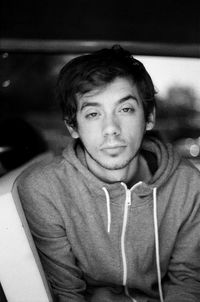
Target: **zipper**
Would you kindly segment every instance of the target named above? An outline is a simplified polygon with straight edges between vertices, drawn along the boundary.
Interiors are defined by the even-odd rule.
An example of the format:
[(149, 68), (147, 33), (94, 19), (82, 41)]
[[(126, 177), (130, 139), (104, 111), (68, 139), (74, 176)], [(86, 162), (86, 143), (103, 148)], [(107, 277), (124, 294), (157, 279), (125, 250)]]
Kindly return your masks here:
[(127, 186), (123, 183), (120, 183), (124, 186), (126, 194), (126, 197), (124, 210), (123, 223), (122, 229), (121, 242), (122, 259), (123, 265), (123, 284), (126, 296), (130, 298), (132, 302), (137, 302), (134, 298), (133, 299), (129, 293), (127, 285), (126, 286), (127, 280), (127, 264), (125, 246), (125, 236), (127, 224), (128, 218), (128, 208), (131, 204), (131, 190), (133, 189), (132, 187), (130, 191), (128, 188), (127, 190)]
[(121, 241), (122, 260), (123, 266), (123, 285), (126, 286), (127, 278), (127, 263), (126, 259), (125, 244), (125, 236), (127, 224), (128, 216), (128, 208), (131, 204), (131, 191), (123, 184), (125, 188), (126, 196), (124, 211), (123, 222), (122, 230)]

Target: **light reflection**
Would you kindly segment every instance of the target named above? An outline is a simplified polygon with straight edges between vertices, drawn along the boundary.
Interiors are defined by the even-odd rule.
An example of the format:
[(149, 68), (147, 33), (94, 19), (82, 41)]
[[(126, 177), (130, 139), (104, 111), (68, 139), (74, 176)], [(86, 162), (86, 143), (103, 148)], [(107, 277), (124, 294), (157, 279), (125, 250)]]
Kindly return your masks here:
[(3, 146), (1, 147), (0, 148), (0, 153), (3, 153), (11, 150), (11, 147), (7, 146)]
[(2, 54), (2, 58), (4, 59), (8, 58), (9, 54), (6, 52)]
[(200, 152), (200, 147), (196, 144), (194, 144), (190, 146), (190, 155), (193, 157), (197, 157), (198, 156)]
[(2, 83), (2, 87), (5, 88), (9, 87), (11, 83), (11, 81), (10, 80), (6, 80)]

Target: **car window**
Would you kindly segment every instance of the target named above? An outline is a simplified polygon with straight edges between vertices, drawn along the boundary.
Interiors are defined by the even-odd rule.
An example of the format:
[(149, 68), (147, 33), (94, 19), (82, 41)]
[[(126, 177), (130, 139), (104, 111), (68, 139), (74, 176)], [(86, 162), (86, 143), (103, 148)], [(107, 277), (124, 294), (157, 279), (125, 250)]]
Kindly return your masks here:
[[(73, 54), (61, 54), (17, 53), (10, 53), (2, 52), (0, 62), (0, 67), (2, 71), (0, 81), (1, 81), (0, 94), (1, 99), (0, 108), (0, 119), (4, 121), (11, 118), (15, 119), (17, 117), (23, 119), (39, 132), (46, 143), (52, 151), (58, 154), (67, 143), (68, 138), (67, 131), (62, 121), (62, 115), (55, 96), (56, 79), (59, 71), (64, 64), (77, 55)], [(184, 156), (198, 161), (200, 157), (200, 64), (200, 59), (196, 58), (190, 58), (151, 56), (136, 56), (135, 57), (142, 61), (153, 79), (157, 93), (157, 117), (156, 130), (162, 134), (163, 139), (172, 142), (179, 152)], [(6, 150), (6, 143), (1, 142), (0, 150)]]

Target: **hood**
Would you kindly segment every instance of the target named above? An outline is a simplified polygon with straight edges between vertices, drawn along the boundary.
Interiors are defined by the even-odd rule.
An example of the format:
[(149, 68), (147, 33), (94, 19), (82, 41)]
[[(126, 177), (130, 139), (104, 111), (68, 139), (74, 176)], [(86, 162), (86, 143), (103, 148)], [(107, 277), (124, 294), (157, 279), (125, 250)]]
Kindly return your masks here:
[[(157, 189), (167, 182), (171, 175), (172, 175), (179, 164), (180, 158), (173, 150), (172, 146), (169, 144), (165, 144), (156, 138), (152, 137), (148, 137), (142, 144), (141, 153), (146, 160), (151, 171), (152, 176), (148, 183), (140, 182), (136, 183), (132, 188), (128, 189), (125, 183), (107, 184), (98, 179), (88, 170), (84, 152), (79, 141), (72, 141), (63, 152), (63, 155), (69, 165), (73, 166), (73, 169), (77, 171), (80, 176), (81, 173), (82, 180), (85, 182), (86, 186), (91, 188), (91, 190), (101, 197), (103, 193), (106, 199), (107, 211), (107, 233), (110, 233), (112, 217), (111, 208), (111, 198), (114, 202), (116, 196), (116, 200), (121, 203), (120, 195), (125, 197), (123, 221), (121, 240), (121, 245), (123, 268), (123, 284), (125, 289), (126, 295), (130, 297), (127, 285), (127, 264), (125, 244), (125, 237), (128, 213), (128, 208), (131, 204), (131, 191), (134, 191), (137, 195), (142, 196), (152, 194), (153, 204), (153, 219), (155, 243), (155, 253), (158, 285), (160, 301), (164, 302), (161, 278), (159, 242), (158, 218), (157, 215)], [(137, 300), (131, 298), (132, 302)]]
[[(147, 184), (142, 183), (136, 188), (136, 192), (140, 195), (145, 195), (150, 193), (154, 187), (158, 188), (164, 184), (170, 177), (172, 175), (179, 164), (180, 160), (180, 156), (174, 151), (171, 144), (165, 143), (154, 137), (149, 137), (144, 140), (142, 145), (141, 152), (145, 158), (148, 164), (152, 174), (152, 177)], [(114, 184), (108, 184), (103, 182), (96, 177), (88, 170), (84, 152), (79, 140), (72, 140), (68, 144), (67, 148), (63, 151), (63, 155), (66, 161), (76, 169), (87, 181), (87, 183), (91, 183), (94, 188), (102, 192), (102, 187), (106, 187), (109, 188), (109, 191), (115, 191), (118, 186), (119, 189), (118, 183)]]
[(171, 144), (167, 143), (165, 143), (154, 137), (148, 137), (148, 139), (144, 140), (141, 152), (143, 152), (149, 166), (152, 172), (152, 177), (149, 182), (149, 185), (153, 187), (157, 187), (158, 188), (163, 184), (169, 179), (176, 169), (180, 162), (180, 157), (174, 150)]

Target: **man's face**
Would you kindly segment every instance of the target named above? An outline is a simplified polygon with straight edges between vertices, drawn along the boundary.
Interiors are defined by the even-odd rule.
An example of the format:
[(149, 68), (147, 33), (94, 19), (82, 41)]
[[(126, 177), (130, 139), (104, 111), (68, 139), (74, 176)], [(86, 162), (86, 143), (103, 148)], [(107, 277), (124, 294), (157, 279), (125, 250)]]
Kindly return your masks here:
[(73, 138), (80, 138), (85, 149), (86, 159), (89, 168), (91, 166), (94, 171), (102, 170), (111, 171), (128, 169), (132, 162), (137, 160), (138, 153), (146, 128), (146, 123), (141, 99), (138, 92), (137, 88), (132, 81), (126, 78), (116, 78), (114, 81), (101, 89), (95, 90), (78, 97), (77, 122), (77, 129), (70, 132)]

